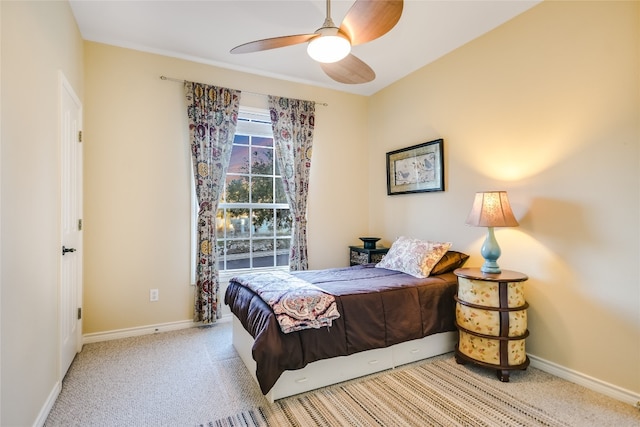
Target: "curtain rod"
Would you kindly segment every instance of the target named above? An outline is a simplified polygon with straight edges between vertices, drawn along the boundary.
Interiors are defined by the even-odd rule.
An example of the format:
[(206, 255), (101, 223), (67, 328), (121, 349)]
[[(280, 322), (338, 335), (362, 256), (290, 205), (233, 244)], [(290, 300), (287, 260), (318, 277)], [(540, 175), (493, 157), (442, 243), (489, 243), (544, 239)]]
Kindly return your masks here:
[[(178, 78), (173, 78), (162, 75), (161, 74), (160, 79), (163, 80), (177, 82), (182, 83), (186, 82), (186, 80), (176, 79)], [(241, 93), (244, 93), (263, 97), (267, 97), (269, 95), (260, 93), (247, 91), (241, 91)], [(314, 101), (315, 104), (318, 105), (324, 106), (328, 106), (328, 103)]]

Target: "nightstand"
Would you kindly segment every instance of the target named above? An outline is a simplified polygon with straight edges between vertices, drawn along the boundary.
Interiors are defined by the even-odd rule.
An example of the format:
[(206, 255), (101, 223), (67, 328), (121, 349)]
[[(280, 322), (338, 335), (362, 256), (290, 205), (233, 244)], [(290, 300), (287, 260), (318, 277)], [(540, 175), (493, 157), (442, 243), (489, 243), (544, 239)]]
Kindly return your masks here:
[(349, 246), (350, 250), (350, 266), (365, 264), (370, 263), (376, 263), (380, 262), (386, 253), (388, 252), (389, 248), (380, 247), (376, 248), (366, 248), (363, 246)]
[(455, 360), (462, 365), (468, 362), (497, 370), (499, 381), (508, 382), (510, 370), (524, 370), (529, 366), (529, 360), (525, 351), (525, 339), (529, 334), (527, 327), (527, 312), (528, 305), (525, 301), (523, 289), (527, 276), (519, 272), (504, 270), (498, 274), (489, 274), (481, 272), (479, 268), (461, 268), (454, 271), (458, 278), (458, 291), (456, 297), (456, 325), (459, 331), (459, 339), (455, 349)]

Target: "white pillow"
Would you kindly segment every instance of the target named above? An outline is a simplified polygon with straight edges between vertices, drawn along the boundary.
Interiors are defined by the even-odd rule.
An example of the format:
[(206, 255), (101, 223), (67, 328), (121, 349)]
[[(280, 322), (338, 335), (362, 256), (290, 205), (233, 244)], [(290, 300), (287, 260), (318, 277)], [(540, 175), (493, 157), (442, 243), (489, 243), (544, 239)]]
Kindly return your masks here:
[(424, 241), (417, 239), (400, 236), (392, 245), (388, 252), (380, 262), (376, 264), (376, 268), (383, 268), (402, 272), (418, 278), (427, 278), (433, 268), (446, 253), (453, 243), (447, 242), (440, 242)]

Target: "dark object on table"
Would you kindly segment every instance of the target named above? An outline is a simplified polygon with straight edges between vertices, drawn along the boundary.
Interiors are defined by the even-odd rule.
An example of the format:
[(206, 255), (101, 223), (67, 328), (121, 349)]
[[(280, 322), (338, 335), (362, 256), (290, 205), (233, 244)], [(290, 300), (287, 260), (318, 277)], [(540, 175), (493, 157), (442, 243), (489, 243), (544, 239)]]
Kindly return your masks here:
[(376, 247), (376, 242), (380, 240), (380, 238), (378, 237), (360, 237), (359, 239), (363, 242), (365, 250), (366, 249), (375, 249)]

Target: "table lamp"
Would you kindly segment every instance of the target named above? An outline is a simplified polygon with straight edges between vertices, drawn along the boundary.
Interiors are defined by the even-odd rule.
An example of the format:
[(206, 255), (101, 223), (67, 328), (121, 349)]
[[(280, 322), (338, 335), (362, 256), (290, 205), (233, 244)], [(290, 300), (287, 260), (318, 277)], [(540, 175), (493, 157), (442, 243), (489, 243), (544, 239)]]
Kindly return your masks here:
[(484, 273), (497, 274), (502, 272), (496, 261), (502, 253), (494, 234), (494, 227), (514, 227), (519, 225), (513, 214), (507, 195), (506, 191), (491, 191), (489, 192), (476, 192), (475, 199), (472, 208), (466, 220), (466, 225), (488, 227), (488, 234), (481, 248), (481, 253), (485, 261), (480, 270)]

